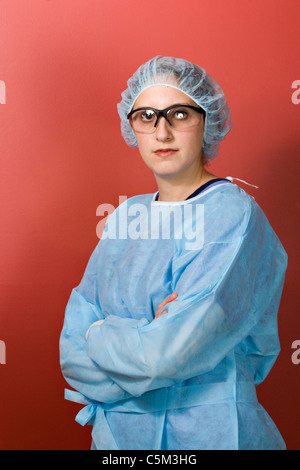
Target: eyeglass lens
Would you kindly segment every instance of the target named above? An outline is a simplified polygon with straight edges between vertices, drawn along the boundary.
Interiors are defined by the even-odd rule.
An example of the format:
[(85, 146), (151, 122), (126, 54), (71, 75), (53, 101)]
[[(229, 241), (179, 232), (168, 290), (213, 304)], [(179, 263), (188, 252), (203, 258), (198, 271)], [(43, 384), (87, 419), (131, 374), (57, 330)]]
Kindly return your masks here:
[(163, 117), (167, 120), (168, 124), (177, 130), (184, 130), (197, 125), (200, 123), (202, 117), (203, 111), (199, 109), (199, 111), (188, 106), (178, 105), (178, 106), (159, 111), (154, 109), (146, 108), (140, 109), (132, 112), (130, 119), (131, 125), (134, 131), (144, 133), (153, 133), (158, 124), (159, 119)]

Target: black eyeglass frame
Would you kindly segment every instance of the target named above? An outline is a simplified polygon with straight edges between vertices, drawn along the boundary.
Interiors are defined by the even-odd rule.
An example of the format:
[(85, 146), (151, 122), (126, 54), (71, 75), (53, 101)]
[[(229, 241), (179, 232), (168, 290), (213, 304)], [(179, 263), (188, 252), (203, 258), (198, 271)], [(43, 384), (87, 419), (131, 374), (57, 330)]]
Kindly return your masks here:
[(204, 120), (206, 116), (206, 113), (204, 109), (196, 106), (188, 105), (175, 104), (162, 110), (159, 110), (155, 108), (149, 107), (144, 107), (135, 109), (128, 113), (127, 117), (128, 121), (130, 118), (135, 112), (145, 110), (150, 110), (154, 112), (157, 118), (155, 123), (153, 127), (155, 128), (157, 125), (159, 119), (162, 115), (164, 117), (170, 126), (172, 126), (172, 124), (168, 119), (167, 115), (169, 110), (179, 107), (182, 108), (189, 108), (194, 110), (199, 113), (204, 115)]

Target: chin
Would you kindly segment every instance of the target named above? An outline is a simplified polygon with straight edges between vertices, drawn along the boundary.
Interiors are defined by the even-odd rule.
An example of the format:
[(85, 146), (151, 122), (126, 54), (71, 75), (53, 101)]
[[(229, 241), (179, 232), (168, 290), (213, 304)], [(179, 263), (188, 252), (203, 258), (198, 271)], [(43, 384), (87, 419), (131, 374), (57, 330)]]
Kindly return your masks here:
[(154, 175), (160, 178), (167, 178), (165, 179), (175, 178), (179, 176), (180, 175), (180, 171), (155, 171), (153, 170)]

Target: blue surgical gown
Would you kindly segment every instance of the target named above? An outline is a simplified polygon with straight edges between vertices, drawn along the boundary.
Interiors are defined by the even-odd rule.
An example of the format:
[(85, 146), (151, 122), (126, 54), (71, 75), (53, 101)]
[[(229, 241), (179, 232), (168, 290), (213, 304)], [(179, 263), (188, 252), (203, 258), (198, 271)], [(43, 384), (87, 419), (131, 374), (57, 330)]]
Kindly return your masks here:
[[(91, 257), (79, 286), (73, 289), (67, 306), (60, 341), (60, 358), (63, 375), (73, 390), (66, 390), (66, 398), (85, 405), (75, 419), (82, 424), (92, 424), (92, 448), (109, 450), (120, 449), (182, 450), (207, 449), (285, 449), (285, 443), (271, 418), (257, 400), (256, 388), (267, 376), (280, 351), (277, 326), (277, 316), (287, 263), (287, 255), (263, 212), (252, 197), (233, 183), (221, 183), (211, 186), (196, 196), (181, 202), (158, 202), (153, 194), (136, 196), (125, 201), (109, 216), (103, 235)], [(177, 300), (166, 305), (165, 314), (154, 320), (158, 305), (174, 291), (178, 294)], [(105, 321), (91, 328), (86, 341), (85, 334), (91, 324), (101, 319)]]

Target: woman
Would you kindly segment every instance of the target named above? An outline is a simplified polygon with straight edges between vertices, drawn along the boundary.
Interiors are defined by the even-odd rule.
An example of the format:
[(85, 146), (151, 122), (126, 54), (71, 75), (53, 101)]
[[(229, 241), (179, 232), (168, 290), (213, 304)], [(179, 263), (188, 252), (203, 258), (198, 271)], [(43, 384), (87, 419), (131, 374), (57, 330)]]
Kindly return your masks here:
[(121, 204), (108, 219), (102, 238), (91, 257), (80, 285), (73, 290), (67, 308), (60, 342), (61, 366), (66, 380), (78, 392), (66, 391), (66, 398), (85, 404), (76, 419), (82, 424), (93, 423), (92, 449), (285, 449), (285, 444), (272, 420), (257, 401), (255, 386), (263, 381), (272, 367), (279, 352), (277, 316), (287, 262), (286, 253), (262, 211), (251, 197), (227, 179), (219, 178), (207, 171), (204, 165), (217, 156), (220, 142), (231, 129), (230, 113), (222, 88), (201, 68), (185, 60), (159, 56), (141, 66), (129, 81), (118, 107), (123, 137), (131, 147), (137, 146), (146, 165), (153, 171), (158, 187), (158, 192), (134, 197)]

